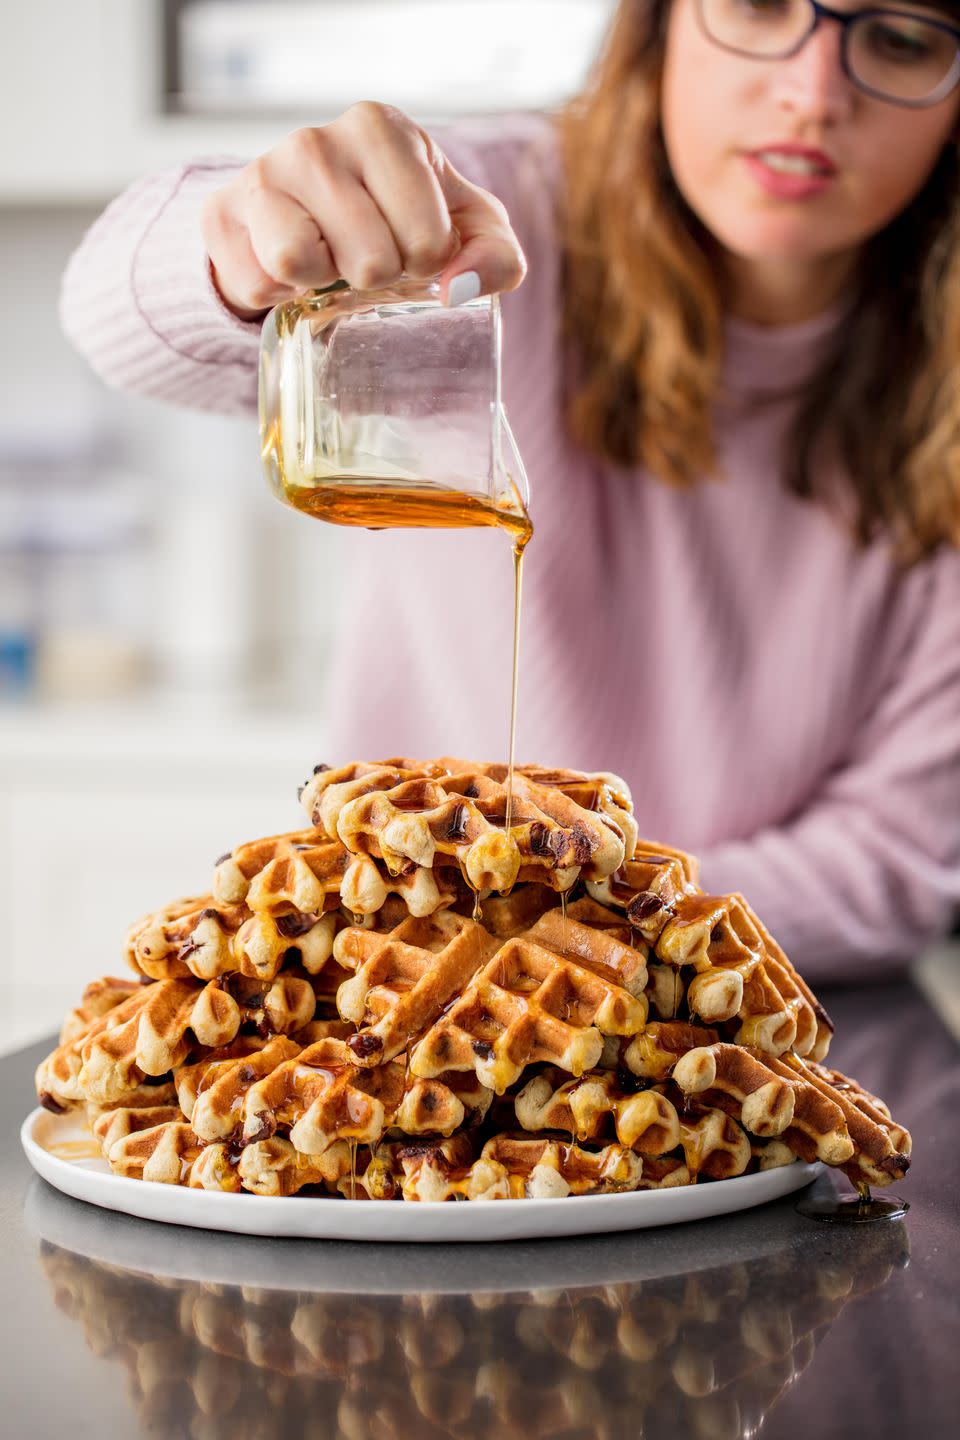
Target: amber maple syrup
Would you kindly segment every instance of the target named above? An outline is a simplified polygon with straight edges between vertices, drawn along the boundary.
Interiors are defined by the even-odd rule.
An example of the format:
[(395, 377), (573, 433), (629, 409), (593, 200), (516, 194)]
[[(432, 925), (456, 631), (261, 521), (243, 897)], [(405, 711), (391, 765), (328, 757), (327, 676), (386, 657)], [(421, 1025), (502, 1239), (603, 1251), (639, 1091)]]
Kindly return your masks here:
[[(459, 528), (494, 527), (506, 530), (513, 540), (514, 562), (514, 610), (510, 721), (505, 829), (509, 831), (511, 824), (519, 668), (519, 645), (523, 557), (534, 528), (512, 480), (498, 503), (440, 485), (390, 483), (384, 477), (325, 477), (320, 481), (295, 480), (282, 476), (282, 499), (295, 509), (335, 524), (378, 530), (388, 528)], [(279, 454), (279, 447), (274, 447), (275, 459)]]
[(65, 1140), (53, 1141), (46, 1146), (47, 1150), (57, 1158), (75, 1162), (85, 1160), (101, 1159), (103, 1154), (102, 1149), (94, 1137), (75, 1140)]
[(910, 1208), (908, 1203), (894, 1197), (880, 1199), (874, 1198), (868, 1185), (858, 1181), (855, 1198), (836, 1193), (806, 1195), (794, 1206), (798, 1212), (806, 1217), (829, 1223), (855, 1225), (902, 1218)]

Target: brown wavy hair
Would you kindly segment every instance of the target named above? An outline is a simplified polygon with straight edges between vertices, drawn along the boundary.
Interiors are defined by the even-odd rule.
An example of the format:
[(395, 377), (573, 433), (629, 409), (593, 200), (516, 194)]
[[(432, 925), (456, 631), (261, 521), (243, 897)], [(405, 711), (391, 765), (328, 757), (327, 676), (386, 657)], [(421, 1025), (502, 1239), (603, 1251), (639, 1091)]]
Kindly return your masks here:
[[(722, 366), (722, 306), (712, 238), (683, 199), (670, 170), (660, 122), (661, 80), (670, 0), (623, 0), (586, 90), (557, 117), (565, 172), (564, 229), (566, 329), (578, 358), (578, 377), (567, 408), (571, 432), (587, 449), (621, 465), (644, 465), (667, 483), (686, 487), (717, 468), (711, 422)], [(943, 544), (960, 546), (960, 156), (954, 143), (947, 145), (923, 190), (899, 216), (866, 243), (857, 268), (853, 308), (813, 375), (800, 391), (782, 462), (784, 484), (796, 495), (829, 503), (821, 461), (831, 456), (842, 464), (853, 490), (844, 507), (860, 545), (887, 534), (904, 565), (922, 560)]]

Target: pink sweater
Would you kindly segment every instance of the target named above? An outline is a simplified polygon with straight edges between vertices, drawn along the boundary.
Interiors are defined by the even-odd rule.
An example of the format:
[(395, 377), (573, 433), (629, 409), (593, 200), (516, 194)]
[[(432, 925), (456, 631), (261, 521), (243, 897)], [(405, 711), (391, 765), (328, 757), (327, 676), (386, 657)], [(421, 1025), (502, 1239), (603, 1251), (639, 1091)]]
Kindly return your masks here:
[[(526, 561), (517, 757), (553, 765), (614, 770), (629, 780), (642, 834), (698, 853), (704, 889), (743, 892), (798, 965), (815, 980), (868, 977), (891, 970), (948, 927), (960, 904), (960, 554), (949, 551), (899, 577), (885, 542), (860, 552), (825, 510), (786, 494), (778, 476), (778, 450), (791, 402), (750, 407), (749, 397), (806, 375), (837, 320), (837, 311), (779, 330), (728, 321), (724, 381), (736, 403), (716, 419), (724, 479), (707, 479), (688, 492), (673, 490), (642, 470), (623, 471), (576, 448), (564, 427), (559, 256), (552, 216), (559, 173), (542, 122), (529, 117), (455, 128), (440, 137), (458, 168), (503, 199), (529, 259), (526, 283), (504, 301), (506, 405), (530, 475), (535, 533)], [(512, 590), (509, 542), (497, 532), (342, 532), (350, 581), (338, 600), (340, 642), (327, 674), (334, 740), (325, 760), (442, 753), (504, 758), (507, 746)], [(87, 234), (65, 273), (61, 315), (68, 335), (110, 385), (201, 409), (250, 414), (253, 447), (259, 327), (229, 314), (211, 285), (198, 225), (199, 202), (242, 162), (209, 158), (141, 181), (115, 200)]]

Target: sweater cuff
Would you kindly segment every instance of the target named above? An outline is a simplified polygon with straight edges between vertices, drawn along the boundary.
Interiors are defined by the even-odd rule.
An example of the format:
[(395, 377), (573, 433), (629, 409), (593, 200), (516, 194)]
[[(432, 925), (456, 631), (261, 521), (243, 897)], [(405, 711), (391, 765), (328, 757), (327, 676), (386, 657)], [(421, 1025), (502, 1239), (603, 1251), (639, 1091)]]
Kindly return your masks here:
[(244, 165), (242, 161), (213, 159), (192, 163), (180, 172), (145, 230), (133, 256), (131, 279), (134, 302), (146, 326), (171, 350), (199, 364), (256, 364), (263, 320), (243, 321), (227, 307), (214, 283), (201, 231), (201, 209), (206, 196), (222, 185)]

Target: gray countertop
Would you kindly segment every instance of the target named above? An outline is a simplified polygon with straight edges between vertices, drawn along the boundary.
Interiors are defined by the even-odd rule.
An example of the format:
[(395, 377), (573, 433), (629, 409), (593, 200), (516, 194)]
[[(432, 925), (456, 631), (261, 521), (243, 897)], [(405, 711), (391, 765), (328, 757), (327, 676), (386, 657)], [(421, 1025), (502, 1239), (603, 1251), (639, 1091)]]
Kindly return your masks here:
[(957, 1046), (919, 991), (906, 981), (867, 991), (836, 992), (823, 997), (838, 1027), (830, 1061), (885, 1098), (914, 1135), (914, 1165), (896, 1192), (911, 1203), (907, 1220), (841, 1229), (801, 1217), (794, 1197), (740, 1215), (662, 1229), (584, 1239), (467, 1246), (400, 1246), (256, 1239), (152, 1224), (71, 1201), (32, 1175), (15, 1135), (34, 1102), (31, 1073), (52, 1040), (0, 1061), (0, 1103), (6, 1143), (0, 1162), (0, 1284), (3, 1296), (2, 1388), (6, 1433), (17, 1436), (188, 1437), (192, 1440), (322, 1440), (440, 1440), (547, 1440), (765, 1437), (940, 1437), (954, 1434), (960, 1399), (957, 1351), (960, 1278), (957, 1123), (960, 1071)]

